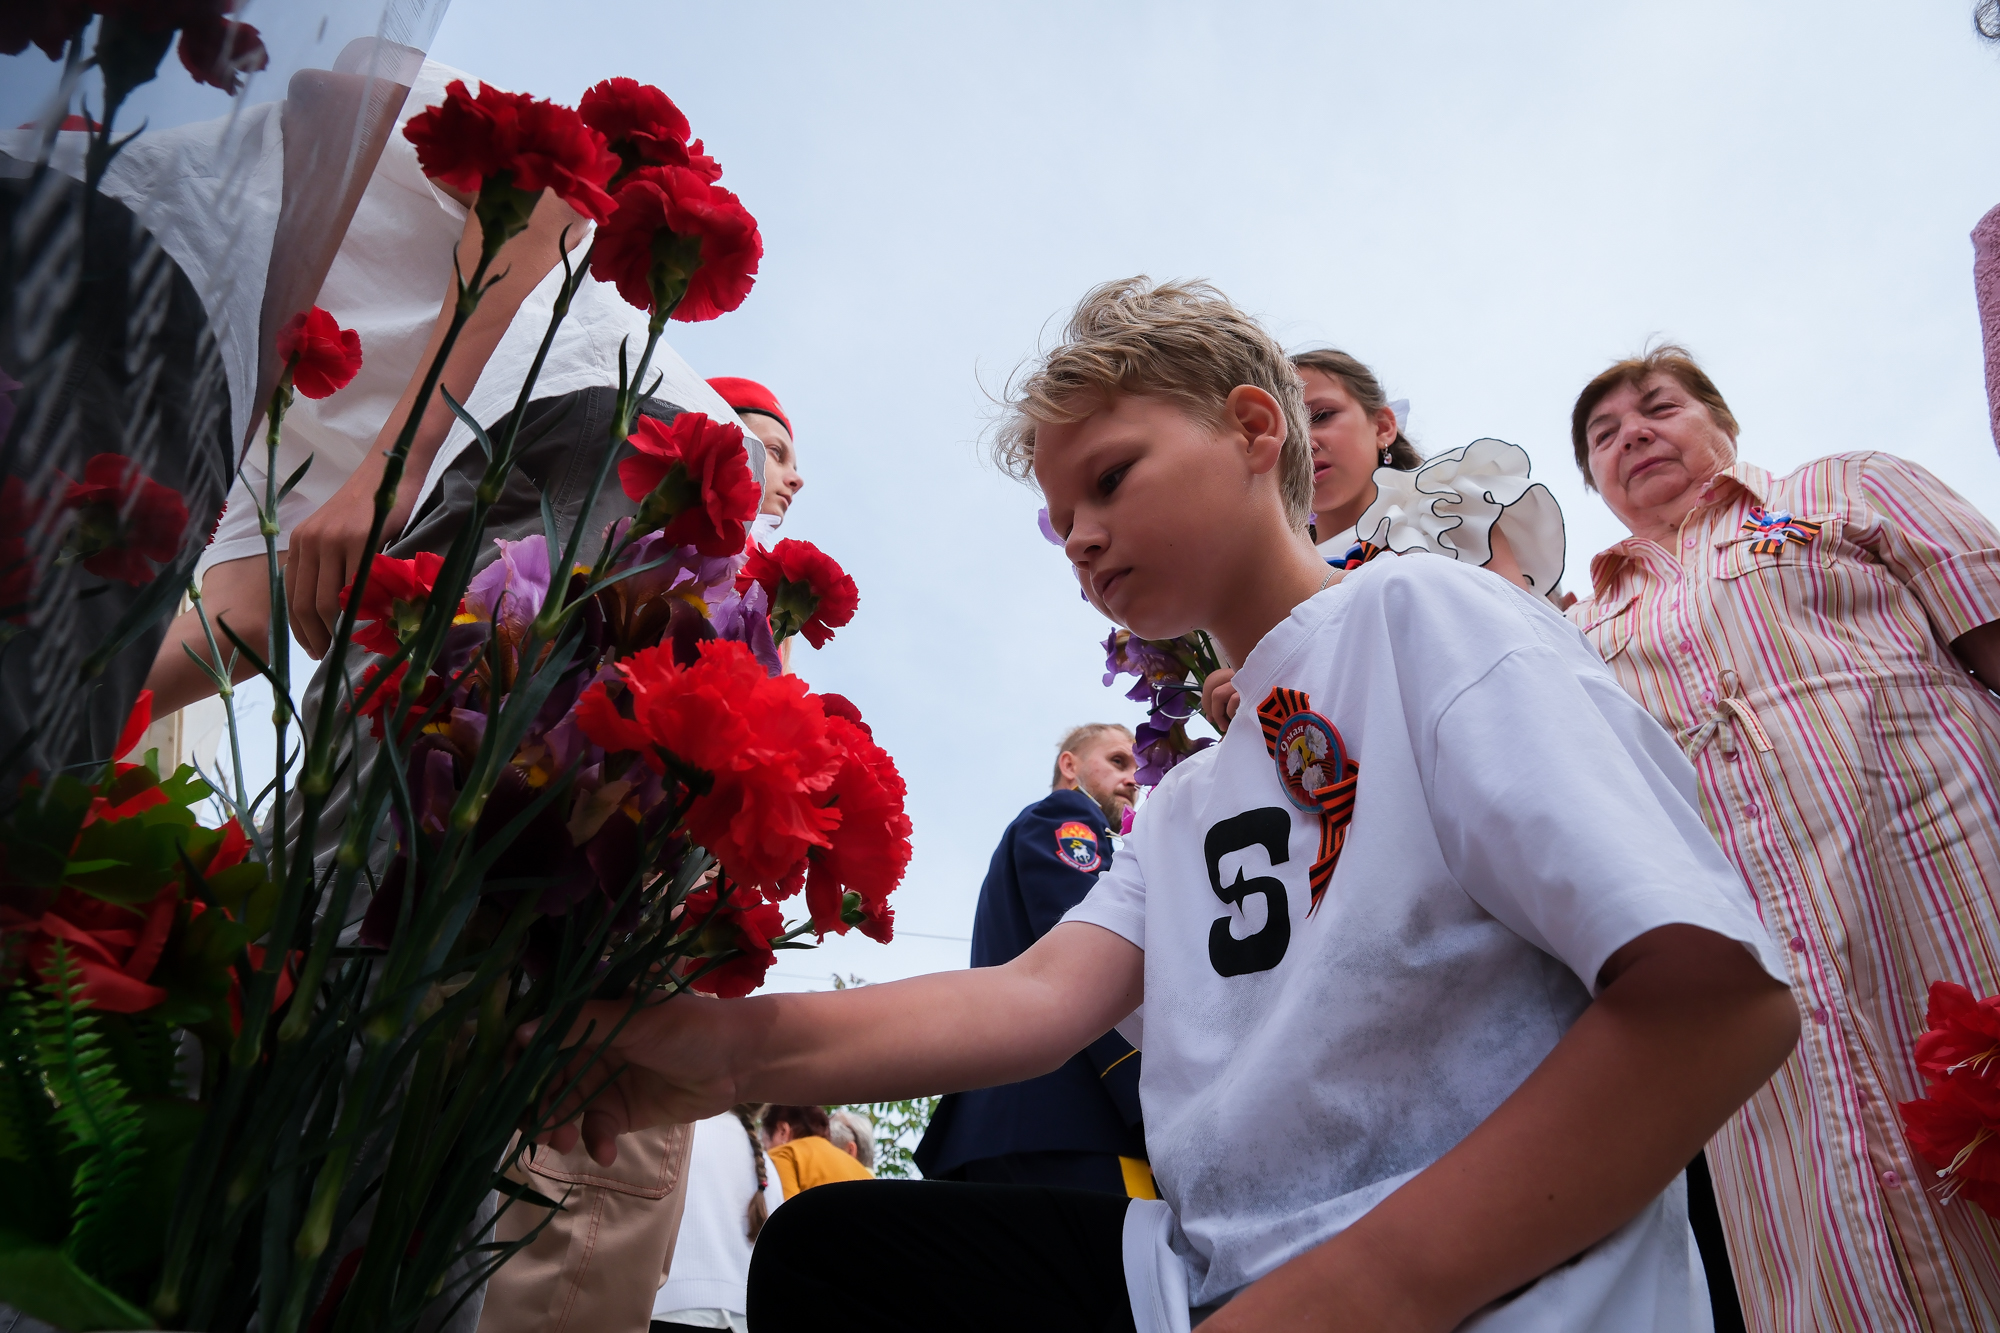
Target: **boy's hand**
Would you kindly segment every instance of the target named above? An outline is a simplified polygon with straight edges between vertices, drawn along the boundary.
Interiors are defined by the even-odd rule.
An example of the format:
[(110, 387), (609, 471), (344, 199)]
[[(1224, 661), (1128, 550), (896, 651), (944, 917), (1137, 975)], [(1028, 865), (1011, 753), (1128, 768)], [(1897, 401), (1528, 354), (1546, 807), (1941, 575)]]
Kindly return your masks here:
[(1249, 1329), (1449, 1331), (1496, 1298), (1535, 1280), (1612, 1234), (1664, 1190), (1714, 1133), (1779, 1068), (1797, 1040), (1798, 1002), (1740, 943), (1691, 925), (1671, 925), (1648, 931), (1619, 950), (1602, 968), (1600, 995), (1525, 1082), (1465, 1139), (1340, 1234), (1255, 1282), (1202, 1326), (1214, 1333), (1248, 1333)]
[(1225, 734), (1240, 704), (1240, 697), (1233, 683), (1234, 669), (1225, 667), (1210, 673), (1203, 682), (1202, 695), (1202, 711), (1217, 732)]
[[(590, 1099), (579, 1123), (562, 1124), (539, 1137), (564, 1152), (582, 1138), (592, 1158), (607, 1166), (616, 1158), (615, 1136), (657, 1124), (692, 1122), (747, 1100), (809, 1105), (867, 1103), (1011, 1083), (1051, 1072), (1131, 1013), (1143, 999), (1144, 952), (1108, 928), (1066, 921), (1010, 963), (832, 992), (770, 995), (727, 1001), (684, 994), (635, 1014), (585, 1069), (584, 1027), (571, 1034), (579, 1044), (570, 1065), (551, 1085), (551, 1121), (574, 1115)], [(587, 1005), (582, 1022), (608, 1033), (627, 1008), (622, 1001)], [(531, 1026), (515, 1039), (525, 1045)]]

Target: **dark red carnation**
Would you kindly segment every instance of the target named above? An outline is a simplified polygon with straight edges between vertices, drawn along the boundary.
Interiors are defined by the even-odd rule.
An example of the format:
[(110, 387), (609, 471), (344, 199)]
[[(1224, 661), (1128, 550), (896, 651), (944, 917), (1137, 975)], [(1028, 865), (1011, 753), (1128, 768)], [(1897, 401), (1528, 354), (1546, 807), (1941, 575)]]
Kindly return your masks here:
[(191, 22), (181, 30), (178, 53), (183, 65), (197, 82), (211, 86), (233, 95), (242, 89), (242, 73), (264, 70), (268, 64), (268, 55), (256, 27), (217, 15)]
[(164, 951), (180, 899), (179, 883), (165, 885), (149, 902), (133, 906), (109, 903), (73, 888), (62, 887), (37, 918), (4, 930), (25, 940), (27, 966), (47, 983), (56, 981), (55, 945), (62, 942), (71, 977), (82, 981), (81, 1000), (84, 1006), (106, 1012), (138, 1013), (155, 1007), (167, 998), (167, 991), (149, 983)]
[(807, 854), (806, 902), (817, 931), (846, 933), (847, 896), (853, 894), (864, 932), (886, 943), (894, 929), (886, 900), (901, 882), (911, 857), (912, 824), (905, 810), (906, 787), (892, 759), (858, 724), (829, 711), (828, 733), (843, 749), (841, 766), (824, 802), (842, 816), (826, 847), (816, 847)]
[(330, 313), (317, 306), (288, 320), (276, 337), (276, 355), (291, 367), (292, 383), (297, 392), (310, 399), (323, 399), (350, 383), (363, 365), (361, 343), (357, 331), (341, 328)]
[(0, 622), (25, 623), (31, 608), (35, 571), (25, 535), (35, 524), (35, 507), (30, 501), (25, 483), (17, 476), (9, 475), (0, 484)]
[(817, 649), (833, 637), (833, 631), (849, 623), (858, 607), (858, 588), (836, 562), (809, 542), (785, 538), (769, 549), (755, 548), (736, 579), (739, 592), (754, 582), (764, 587), (770, 609), (770, 621), (774, 637), (781, 641), (793, 634), (801, 634)]
[(667, 544), (694, 547), (705, 556), (730, 556), (741, 550), (746, 540), (745, 525), (756, 517), (761, 501), (761, 487), (750, 471), (741, 428), (734, 423), (717, 422), (700, 413), (682, 412), (666, 425), (651, 417), (639, 417), (629, 443), (638, 453), (619, 462), (620, 483), (627, 497), (642, 503), (632, 531), (642, 534), (660, 529)]
[[(382, 674), (384, 662), (369, 663), (355, 692), (359, 715), (371, 719), (371, 734), (378, 739), (385, 738), (388, 717), (395, 706), (408, 672), (408, 660), (396, 663), (378, 689), (374, 684)], [(427, 678), (419, 698), (410, 705), (404, 717), (401, 733), (406, 740), (442, 693), (445, 683), (434, 675)]]
[(872, 740), (873, 735), (871, 726), (865, 722), (858, 707), (844, 696), (836, 693), (828, 692), (819, 695), (823, 710), (831, 717), (843, 718), (858, 727)]
[(756, 223), (734, 194), (687, 167), (648, 167), (633, 173), (616, 192), (616, 210), (598, 236), (590, 270), (598, 280), (616, 284), (623, 299), (642, 310), (670, 309), (672, 319), (693, 323), (708, 320), (739, 307), (752, 288), (764, 248)]
[(771, 941), (783, 932), (783, 911), (742, 885), (729, 885), (725, 897), (714, 884), (692, 892), (686, 900), (685, 921), (697, 931), (693, 952), (704, 958), (724, 957), (728, 960), (704, 972), (694, 988), (721, 998), (742, 998), (762, 984), (769, 969), (776, 960)]
[(678, 166), (690, 168), (711, 182), (720, 178), (720, 165), (703, 153), (701, 141), (690, 142), (691, 129), (685, 116), (662, 90), (626, 77), (606, 79), (585, 93), (577, 109), (584, 123), (604, 136), (610, 149), (619, 156), (622, 165), (614, 184), (644, 166)]
[[(377, 554), (373, 559), (358, 610), (353, 642), (364, 650), (385, 656), (392, 655), (413, 638), (420, 625), (429, 597), (442, 568), (442, 556), (422, 551), (412, 559), (404, 560)], [(352, 589), (352, 582), (340, 592), (340, 604), (346, 608)]]
[[(417, 149), (421, 165), (429, 177), (469, 193), (511, 190), (532, 198), (548, 188), (581, 214), (601, 223), (611, 214), (612, 202), (604, 187), (620, 166), (618, 157), (606, 148), (602, 136), (585, 125), (575, 111), (529, 95), (508, 93), (484, 84), (475, 98), (460, 79), (448, 86), (445, 100), (411, 118), (403, 133)], [(482, 196), (482, 221), (489, 201)], [(525, 210), (520, 210), (519, 222), (525, 225)]]
[(0, 8), (0, 55), (19, 55), (32, 43), (37, 46), (52, 60), (60, 60), (67, 43), (91, 16), (88, 0), (12, 0)]
[(150, 561), (164, 563), (174, 558), (189, 515), (180, 493), (145, 477), (129, 459), (114, 453), (99, 453), (87, 461), (84, 480), (70, 483), (64, 498), (65, 506), (78, 512), (73, 544), (88, 572), (137, 586), (150, 582), (155, 575)]
[(775, 886), (814, 846), (826, 846), (843, 813), (823, 806), (842, 760), (842, 750), (829, 736), (826, 716), (795, 676), (770, 676), (745, 645), (725, 639), (702, 643), (692, 667), (677, 666), (671, 645), (645, 649), (620, 662), (623, 707), (602, 681), (584, 692), (575, 708), (578, 725), (591, 741), (611, 751), (637, 751), (652, 770), (688, 784), (696, 793), (685, 821), (689, 836), (717, 857), (729, 879), (755, 887)]

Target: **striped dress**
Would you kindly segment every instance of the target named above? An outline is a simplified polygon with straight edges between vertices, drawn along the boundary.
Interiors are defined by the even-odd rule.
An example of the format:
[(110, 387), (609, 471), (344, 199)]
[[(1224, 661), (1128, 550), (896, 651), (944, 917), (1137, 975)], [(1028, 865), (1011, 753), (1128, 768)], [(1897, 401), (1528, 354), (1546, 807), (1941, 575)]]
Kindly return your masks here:
[(1630, 538), (1592, 560), (1592, 596), (1569, 611), (1627, 689), (1683, 743), (1697, 770), (1707, 822), (1758, 898), (1766, 927), (1786, 948), (1804, 1028), (1796, 1052), (1707, 1149), (1749, 1328), (1797, 1333), (1847, 1330), (2000, 1331), (2000, 1224), (1967, 1202), (1939, 1203), (1930, 1171), (1906, 1145), (1895, 1106), (1922, 1093), (1912, 1056), (1932, 980), (1952, 979), (1982, 996), (2000, 993), (2000, 702), (1969, 676), (1946, 645), (2000, 615), (2000, 531), (1924, 468), (1883, 453), (1824, 457), (1783, 478), (1743, 462), (1718, 477), (1679, 529), (1680, 550)]

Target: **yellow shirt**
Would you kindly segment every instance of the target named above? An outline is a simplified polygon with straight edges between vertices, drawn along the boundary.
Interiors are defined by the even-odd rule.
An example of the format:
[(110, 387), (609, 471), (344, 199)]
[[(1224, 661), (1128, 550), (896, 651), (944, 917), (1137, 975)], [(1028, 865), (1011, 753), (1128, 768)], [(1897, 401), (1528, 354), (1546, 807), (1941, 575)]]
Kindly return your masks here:
[(815, 1135), (794, 1139), (768, 1151), (778, 1175), (785, 1199), (789, 1200), (802, 1190), (840, 1181), (873, 1179), (872, 1174), (855, 1159), (822, 1136)]

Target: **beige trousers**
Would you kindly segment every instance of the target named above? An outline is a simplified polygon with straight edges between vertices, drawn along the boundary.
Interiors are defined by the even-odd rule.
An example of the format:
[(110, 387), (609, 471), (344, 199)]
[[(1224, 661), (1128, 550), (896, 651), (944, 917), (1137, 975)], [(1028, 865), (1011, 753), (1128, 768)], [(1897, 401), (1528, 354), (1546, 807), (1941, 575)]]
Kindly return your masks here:
[(518, 1200), (498, 1219), (495, 1239), (503, 1242), (519, 1239), (548, 1217), (537, 1238), (503, 1265), (488, 1284), (478, 1333), (647, 1333), (656, 1293), (671, 1262), (685, 1203), (685, 1185), (694, 1127), (680, 1124), (620, 1136), (616, 1163), (605, 1169), (590, 1158), (581, 1144), (565, 1155), (538, 1148), (531, 1163), (513, 1173), (541, 1194), (565, 1204), (558, 1213)]

